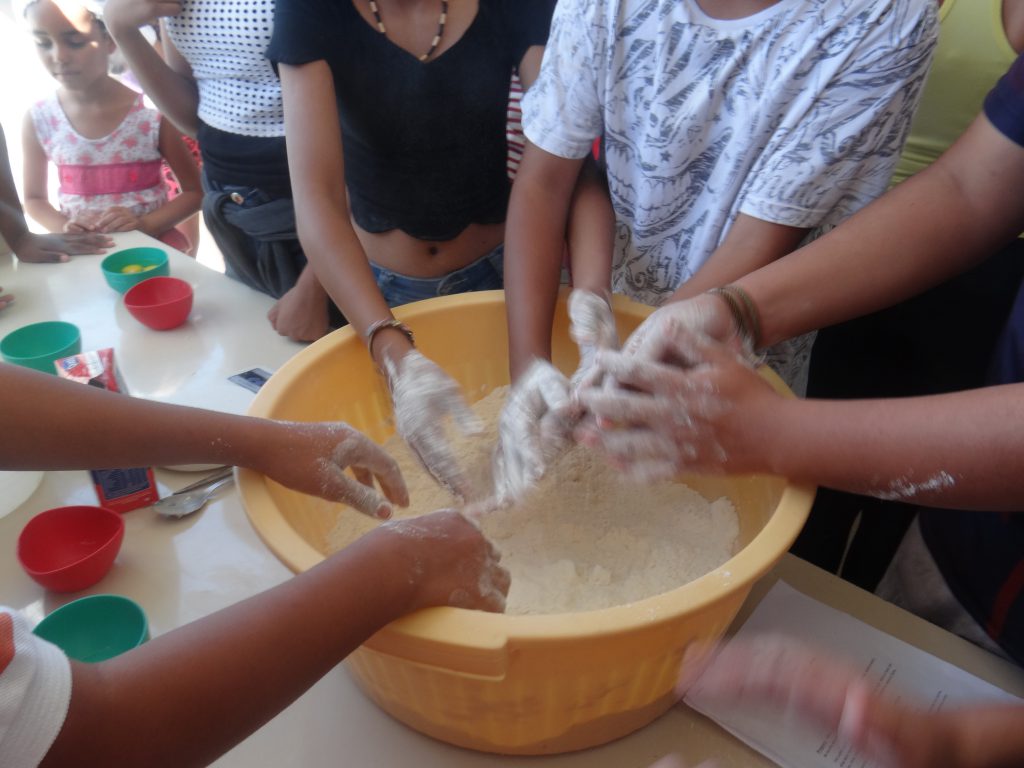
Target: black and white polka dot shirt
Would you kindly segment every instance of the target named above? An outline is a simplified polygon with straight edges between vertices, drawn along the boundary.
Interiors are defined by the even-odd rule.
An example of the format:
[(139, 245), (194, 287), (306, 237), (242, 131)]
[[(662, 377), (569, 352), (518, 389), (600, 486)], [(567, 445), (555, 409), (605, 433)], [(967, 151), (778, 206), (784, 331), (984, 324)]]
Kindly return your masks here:
[(199, 98), (198, 116), (204, 123), (223, 131), (253, 137), (284, 136), (284, 119), (280, 82), (264, 54), (271, 38), (273, 26), (274, 0), (185, 0), (181, 14), (167, 19), (167, 27), (172, 43), (189, 63), (198, 86)]

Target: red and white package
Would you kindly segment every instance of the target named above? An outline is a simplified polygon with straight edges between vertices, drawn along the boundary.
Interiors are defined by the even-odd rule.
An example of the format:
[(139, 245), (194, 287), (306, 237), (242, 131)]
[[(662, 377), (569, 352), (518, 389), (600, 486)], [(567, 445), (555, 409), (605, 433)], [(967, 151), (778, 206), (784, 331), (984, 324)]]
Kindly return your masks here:
[[(90, 470), (100, 506), (119, 512), (125, 512), (152, 504), (159, 499), (159, 495), (152, 468), (148, 467)], [(126, 388), (115, 363), (113, 349), (107, 348), (83, 353), (58, 360), (55, 364), (58, 376), (77, 382), (128, 395)]]

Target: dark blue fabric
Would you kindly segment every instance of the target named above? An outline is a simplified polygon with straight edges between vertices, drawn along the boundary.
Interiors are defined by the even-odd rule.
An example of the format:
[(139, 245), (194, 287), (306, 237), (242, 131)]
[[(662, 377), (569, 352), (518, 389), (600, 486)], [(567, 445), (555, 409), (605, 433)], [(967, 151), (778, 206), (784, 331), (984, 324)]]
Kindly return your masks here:
[(984, 105), (984, 111), (986, 116), (1000, 132), (1019, 145), (1024, 145), (1024, 54), (1022, 54), (987, 96)]
[[(950, 589), (965, 608), (1007, 653), (1020, 663), (1024, 663), (1024, 602), (1021, 589), (1024, 585), (1024, 513), (982, 513), (974, 511), (922, 510), (919, 517), (923, 538)], [(1017, 144), (1024, 146), (1024, 59), (1022, 55), (985, 99), (985, 115), (999, 131)], [(1024, 290), (1020, 290), (993, 356), (988, 383), (992, 385), (1024, 382)]]
[(510, 77), (529, 47), (546, 43), (554, 0), (480, 0), (477, 15), (462, 37), (450, 48), (425, 63), (395, 45), (364, 21), (349, 0), (277, 0), (274, 35), (267, 54), (272, 62), (298, 65), (324, 59), (333, 74), (345, 156), (345, 177), (353, 219), (371, 233), (399, 229), (419, 239), (442, 241), (453, 239), (471, 223), (492, 224), (504, 221), (511, 184), (506, 171), (506, 124)]
[(250, 137), (223, 131), (201, 122), (197, 134), (204, 170), (208, 179), (217, 184), (257, 187), (274, 198), (291, 198), (291, 192), (285, 141), (285, 137)]
[[(922, 536), (947, 584), (964, 607), (1017, 662), (1024, 664), (1024, 601), (1020, 592), (1014, 586), (1024, 567), (1024, 514), (922, 509), (919, 514)], [(994, 353), (989, 384), (993, 385), (1024, 382), (1024, 289), (1018, 295), (1005, 330)]]

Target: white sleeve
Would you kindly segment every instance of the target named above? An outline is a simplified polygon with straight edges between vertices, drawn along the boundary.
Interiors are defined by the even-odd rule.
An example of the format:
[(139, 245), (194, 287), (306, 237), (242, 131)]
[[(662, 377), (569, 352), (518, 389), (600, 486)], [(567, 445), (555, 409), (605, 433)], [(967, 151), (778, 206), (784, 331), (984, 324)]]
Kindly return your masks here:
[(532, 143), (552, 154), (569, 159), (580, 159), (590, 151), (594, 141), (602, 132), (602, 107), (599, 92), (599, 80), (607, 68), (602, 53), (601, 19), (608, 18), (604, 11), (605, 0), (559, 0), (555, 10), (539, 76), (524, 96), (522, 104), (524, 133)]
[[(832, 227), (884, 192), (900, 155), (927, 76), (939, 29), (933, 2), (922, 4), (920, 0), (876, 4), (867, 32), (854, 47), (817, 60), (818, 71), (807, 72), (803, 91), (774, 105), (782, 111), (777, 131), (750, 173), (740, 212), (762, 219), (795, 227), (813, 227), (824, 221)], [(814, 79), (824, 79), (820, 87), (813, 87)]]
[(33, 768), (43, 759), (62, 727), (67, 714), (71, 695), (71, 664), (60, 649), (32, 633), (25, 619), (16, 611), (0, 606), (0, 766), (7, 768)]

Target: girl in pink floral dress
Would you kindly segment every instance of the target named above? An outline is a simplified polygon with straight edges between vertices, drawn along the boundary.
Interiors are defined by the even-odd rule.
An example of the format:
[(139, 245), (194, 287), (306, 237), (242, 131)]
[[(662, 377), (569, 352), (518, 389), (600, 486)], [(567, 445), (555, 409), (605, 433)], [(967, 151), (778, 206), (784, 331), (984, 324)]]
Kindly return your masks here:
[[(143, 102), (143, 97), (108, 74), (108, 59), (114, 47), (101, 22), (86, 7), (36, 0), (24, 10), (42, 62), (60, 85), (56, 93), (32, 106), (23, 124), (25, 211), (52, 232), (110, 232), (139, 230), (182, 250), (189, 250), (189, 242), (174, 226), (196, 213), (202, 201), (197, 167), (178, 130)], [(182, 193), (170, 201), (160, 167), (165, 158), (182, 186)], [(57, 168), (59, 210), (49, 202), (48, 178), (51, 161)]]

